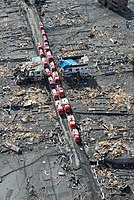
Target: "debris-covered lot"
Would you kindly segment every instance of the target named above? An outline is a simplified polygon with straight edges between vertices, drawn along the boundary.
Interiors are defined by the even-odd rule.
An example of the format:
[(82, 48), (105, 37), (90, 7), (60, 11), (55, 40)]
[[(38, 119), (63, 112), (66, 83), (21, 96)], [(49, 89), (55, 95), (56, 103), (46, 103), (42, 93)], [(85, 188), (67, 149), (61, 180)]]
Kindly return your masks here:
[[(57, 0), (47, 1), (38, 1), (25, 4), (26, 1), (2, 0), (0, 7), (0, 25), (1, 29), (0, 52), (0, 137), (0, 200), (7, 199), (14, 200), (29, 199), (47, 199), (61, 200), (108, 199), (112, 200), (119, 199), (124, 200), (129, 199), (133, 199), (134, 185), (133, 179), (134, 157), (134, 115), (134, 101), (133, 97), (134, 79), (134, 4), (133, 0), (129, 1), (128, 9), (121, 13), (114, 13), (93, 0), (84, 1), (80, 0), (74, 1), (61, 1)], [(59, 58), (67, 56), (84, 55), (88, 56), (88, 66), (92, 76), (85, 79), (78, 77), (70, 79), (62, 78), (63, 87), (70, 102), (78, 125), (82, 140), (82, 146), (78, 147), (76, 144), (72, 146), (61, 127), (47, 86), (47, 82), (45, 78), (41, 76), (42, 81), (27, 78), (24, 85), (17, 82), (19, 75), (24, 81), (24, 75), (30, 70), (36, 67), (40, 70), (40, 61), (32, 61), (37, 59), (38, 53), (36, 47), (37, 43), (41, 41), (40, 31), (38, 32), (38, 22), (39, 17), (44, 24), (52, 51), (59, 70)], [(87, 177), (84, 175), (88, 170)], [(81, 158), (82, 154), (85, 159)]]

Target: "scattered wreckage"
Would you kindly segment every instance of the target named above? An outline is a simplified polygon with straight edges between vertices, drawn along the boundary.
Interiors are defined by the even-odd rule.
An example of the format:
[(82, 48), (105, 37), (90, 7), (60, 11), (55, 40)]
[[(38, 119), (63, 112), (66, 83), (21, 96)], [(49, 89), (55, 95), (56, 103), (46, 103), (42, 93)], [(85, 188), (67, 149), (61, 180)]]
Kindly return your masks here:
[(15, 78), (17, 85), (24, 85), (31, 84), (37, 82), (44, 82), (46, 81), (43, 70), (44, 70), (42, 65), (41, 63), (41, 59), (39, 58), (43, 55), (41, 54), (40, 57), (34, 57), (33, 56), (32, 61), (25, 64), (21, 66), (14, 69), (13, 74)]
[(58, 62), (59, 68), (58, 68), (61, 79), (66, 81), (68, 85), (72, 85), (71, 86), (75, 85), (79, 85), (85, 82), (88, 82), (88, 80), (93, 79), (93, 76), (90, 71), (89, 60), (88, 56), (84, 55), (69, 55), (71, 56), (67, 56), (59, 58), (58, 57)]
[[(40, 46), (40, 57), (42, 60), (43, 65), (45, 70), (46, 77), (48, 77), (49, 83), (52, 89), (51, 90), (52, 94), (59, 116), (64, 115), (62, 114), (67, 113), (67, 118), (69, 125), (71, 132), (72, 130), (72, 135), (73, 135), (76, 142), (79, 143), (80, 139), (80, 136), (77, 128), (76, 125), (74, 117), (72, 114), (71, 108), (67, 99), (62, 103), (64, 97), (65, 99), (65, 93), (62, 86), (60, 81), (60, 77), (58, 75), (57, 70), (55, 66), (51, 52), (47, 42), (48, 41), (45, 33), (43, 25), (39, 25), (42, 26), (41, 30), (42, 28), (42, 33), (44, 41), (46, 53), (45, 54), (43, 49), (41, 45)], [(38, 78), (37, 79), (38, 72), (36, 75), (35, 71), (29, 71), (25, 70), (24, 74), (17, 77), (18, 79), (18, 84), (27, 84), (33, 82), (39, 81), (43, 79), (44, 75), (38, 76)], [(128, 166), (133, 166), (133, 159), (130, 160), (128, 157), (127, 160), (119, 160), (119, 158), (115, 158), (117, 159), (106, 159), (102, 161), (97, 162), (98, 165), (98, 163), (100, 164), (104, 163), (109, 166), (121, 167)], [(72, 74), (77, 74), (77, 66), (79, 69), (79, 71), (82, 75), (82, 67), (84, 67), (84, 71), (86, 77), (86, 75), (85, 71), (87, 71), (86, 66), (78, 66), (75, 62), (76, 66), (70, 65), (72, 67), (68, 67), (67, 76), (69, 76), (69, 69)], [(75, 177), (72, 176), (71, 181), (77, 185), (79, 181), (75, 180)], [(68, 58), (65, 58), (65, 61), (73, 63), (73, 61), (72, 60), (68, 60)], [(59, 176), (61, 176), (65, 174), (63, 172), (59, 172)], [(47, 59), (46, 61), (45, 57), (47, 53)], [(65, 108), (66, 104), (68, 107), (68, 109)], [(8, 145), (8, 148), (12, 146)], [(13, 151), (15, 150), (12, 147)], [(27, 108), (27, 103), (26, 106)], [(20, 79), (20, 83), (19, 82)]]
[(61, 68), (63, 76), (64, 77), (70, 77), (74, 76), (78, 74), (82, 77), (86, 77), (91, 76), (91, 75), (88, 65), (89, 60), (87, 56), (85, 55), (83, 56), (74, 56), (64, 57), (60, 59), (60, 64), (59, 64)]

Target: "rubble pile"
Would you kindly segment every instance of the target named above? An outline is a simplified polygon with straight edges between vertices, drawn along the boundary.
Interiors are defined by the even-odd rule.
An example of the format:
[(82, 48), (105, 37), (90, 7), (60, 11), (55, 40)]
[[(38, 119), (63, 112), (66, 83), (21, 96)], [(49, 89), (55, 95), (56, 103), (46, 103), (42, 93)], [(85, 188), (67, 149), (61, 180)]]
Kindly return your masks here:
[(20, 69), (22, 71), (24, 71), (26, 68), (28, 70), (35, 69), (35, 67), (36, 67), (42, 62), (37, 61), (39, 62), (35, 61), (37, 62), (30, 61), (26, 61), (28, 62), (24, 62), (18, 63), (16, 66), (16, 70), (17, 68)]
[[(83, 23), (83, 21), (82, 17), (79, 13), (79, 12), (71, 10), (70, 7), (69, 9), (67, 5), (65, 9), (64, 7), (62, 8), (59, 7), (57, 10), (55, 15), (51, 17), (51, 21), (48, 22), (48, 24), (51, 24), (53, 26), (66, 26), (79, 25)], [(47, 13), (47, 9), (46, 8), (41, 10), (45, 10), (46, 14)], [(49, 18), (48, 20), (50, 20)], [(47, 19), (47, 16), (46, 17)]]
[(81, 91), (82, 100), (84, 100), (82, 102), (84, 106), (88, 106), (94, 104), (95, 106), (96, 98), (99, 94), (100, 93), (98, 89), (94, 89), (87, 87), (86, 88), (85, 87), (83, 91)]
[[(117, 88), (110, 88), (109, 90), (105, 90), (104, 94), (106, 94), (104, 95), (110, 99), (109, 102), (110, 106), (109, 104), (109, 109), (111, 110), (116, 108), (121, 109), (122, 109), (126, 106), (128, 110), (132, 110), (132, 106), (131, 101), (133, 100), (133, 96), (129, 94), (119, 87), (115, 87)], [(113, 91), (110, 91), (111, 90)]]
[(78, 99), (82, 101), (83, 106), (88, 106), (92, 104), (93, 103), (95, 103), (96, 99), (96, 98), (99, 94), (100, 93), (98, 89), (94, 89), (89, 87), (84, 87), (83, 89), (79, 91), (75, 89), (76, 90), (72, 89), (69, 89), (68, 91), (68, 95), (70, 99), (71, 100)]
[(134, 156), (133, 154), (133, 150), (129, 148), (127, 143), (126, 142), (122, 140), (118, 141), (111, 140), (109, 141), (104, 141), (98, 142), (98, 143), (95, 149), (96, 153), (94, 155), (96, 159), (101, 159), (105, 157), (110, 158), (121, 157), (125, 156), (124, 157)]
[[(37, 128), (41, 130), (37, 130), (39, 131), (33, 130), (34, 125), (30, 125), (29, 129), (24, 123), (28, 123), (29, 124), (30, 122), (35, 124), (37, 127), (39, 123), (34, 120), (29, 116), (23, 116), (23, 118), (21, 118), (21, 123), (16, 123), (14, 126), (8, 125), (8, 127), (5, 127), (4, 124), (1, 128), (1, 133), (2, 141), (5, 142), (7, 141), (13, 143), (11, 144), (20, 145), (25, 147), (28, 141), (29, 142), (32, 144), (35, 144), (41, 142), (46, 141), (46, 143), (51, 144), (56, 143), (50, 139), (56, 137), (57, 139), (56, 138), (57, 143), (59, 139), (58, 138), (57, 133), (55, 136), (55, 134), (50, 128), (50, 130), (48, 129), (44, 130), (40, 127)], [(22, 125), (23, 122), (23, 127)]]
[(63, 56), (73, 56), (81, 54), (80, 53), (80, 51), (72, 50), (70, 50), (66, 48), (61, 48), (60, 50), (60, 54)]
[[(43, 138), (42, 135), (42, 133), (34, 132), (36, 133), (32, 132), (27, 131), (29, 130), (23, 129), (24, 128), (20, 127), (20, 124), (16, 124), (14, 128), (12, 130), (10, 126), (9, 129), (10, 130), (5, 131), (5, 133), (3, 135), (3, 142), (7, 142), (7, 141), (18, 146), (20, 146), (24, 145), (24, 146), (28, 143), (26, 142), (31, 142), (31, 144), (34, 144), (34, 141), (36, 144), (38, 140), (39, 142), (39, 139)], [(18, 127), (22, 128), (19, 131)]]
[[(124, 170), (118, 170), (106, 169), (108, 168), (103, 169), (96, 167), (95, 166), (96, 170), (96, 176), (97, 180), (101, 186), (105, 197), (105, 199), (110, 200), (114, 198), (112, 197), (118, 196), (115, 198), (119, 198), (119, 196), (118, 195), (127, 197), (128, 199), (132, 194), (132, 192), (133, 188), (129, 186), (129, 182), (131, 182), (133, 181), (133, 176), (131, 171), (129, 171), (128, 170), (127, 175)], [(128, 180), (129, 178), (129, 181)]]
[[(125, 124), (121, 126), (115, 125), (111, 123), (112, 124), (107, 124), (100, 118), (94, 118), (96, 119), (90, 118), (86, 118), (79, 122), (79, 123), (83, 140), (86, 144), (88, 142), (92, 144), (96, 141), (96, 149), (100, 149), (101, 152), (101, 148), (99, 148), (99, 142), (103, 144), (108, 144), (108, 148), (107, 145), (106, 146), (106, 153), (109, 152), (108, 149), (109, 148), (114, 145), (112, 143), (120, 141), (124, 143), (127, 139), (127, 143), (125, 143), (127, 150), (128, 148), (128, 143), (131, 144), (133, 140), (133, 133), (130, 127), (129, 129)], [(133, 155), (132, 148), (131, 151), (130, 155)], [(99, 158), (99, 156), (102, 153), (98, 154), (97, 154)], [(115, 148), (114, 146), (113, 150)], [(106, 141), (107, 139), (107, 143)], [(103, 150), (103, 147), (102, 148)]]
[[(0, 67), (1, 87), (1, 99), (0, 103), (1, 107), (0, 143), (0, 153), (6, 153), (4, 147), (16, 152), (20, 152), (20, 147), (25, 151), (22, 160), (16, 155), (17, 161), (12, 168), (15, 169), (19, 167), (17, 173), (10, 174), (14, 183), (18, 183), (13, 188), (14, 192), (12, 198), (22, 199), (28, 197), (17, 185), (21, 185), (23, 189), (29, 189), (30, 198), (45, 198), (47, 199), (51, 197), (57, 199), (92, 199), (95, 194), (97, 190), (94, 186), (90, 173), (85, 173), (89, 171), (89, 167), (88, 163), (84, 162), (84, 155), (88, 159), (90, 156), (96, 159), (97, 164), (101, 160), (109, 159), (134, 157), (133, 146), (133, 126), (132, 122), (133, 100), (132, 88), (131, 87), (134, 45), (133, 42), (133, 20), (128, 21), (128, 13), (124, 13), (122, 17), (102, 7), (96, 2), (90, 1), (88, 2), (80, 0), (76, 1), (47, 1), (42, 5), (39, 0), (34, 3), (39, 4), (38, 9), (41, 20), (44, 25), (54, 56), (60, 56), (60, 57), (86, 54), (89, 59), (90, 67), (98, 83), (99, 87), (95, 87), (85, 86), (83, 82), (72, 81), (72, 85), (76, 85), (77, 89), (69, 89), (67, 94), (72, 102), (74, 107), (82, 110), (85, 119), (81, 120), (83, 117), (81, 113), (77, 113), (81, 131), (83, 147), (75, 146), (71, 147), (66, 141), (66, 137), (59, 128), (53, 128), (56, 126), (57, 116), (48, 93), (46, 89), (40, 85), (31, 81), (25, 82), (25, 86), (21, 87), (14, 85), (18, 76), (22, 74), (22, 82), (28, 71), (34, 70), (41, 63), (24, 62), (30, 58), (33, 58), (37, 53), (34, 49), (33, 39), (35, 39), (35, 43), (42, 42), (38, 31), (39, 25), (36, 9), (36, 6), (32, 5), (33, 1), (19, 1), (12, 0), (8, 1), (2, 1), (1, 8), (1, 22), (2, 34), (1, 57), (2, 67)], [(109, 165), (97, 165), (92, 168), (95, 174), (96, 181), (99, 183), (100, 189), (106, 199), (120, 199), (119, 196), (125, 196), (124, 199), (129, 199), (128, 195), (133, 191), (133, 176), (132, 171), (114, 169)], [(3, 154), (1, 168), (1, 174), (5, 179), (0, 178), (0, 182), (4, 182), (1, 186), (2, 193), (6, 192), (1, 198), (9, 197), (10, 190), (6, 189), (11, 187), (8, 179), (10, 158), (6, 165), (3, 160), (9, 158), (7, 154)], [(56, 162), (52, 152), (56, 155), (61, 146), (69, 151), (70, 155), (58, 155)], [(91, 109), (105, 110), (104, 114), (85, 113)], [(120, 117), (118, 113), (107, 116), (108, 111), (117, 110), (125, 114)], [(36, 146), (34, 153), (28, 155), (24, 148), (31, 145), (30, 150)], [(79, 174), (78, 168), (86, 174), (89, 179), (89, 187), (84, 175)], [(54, 158), (50, 161), (44, 153), (49, 154)], [(17, 180), (18, 176), (20, 176), (21, 181), (25, 179), (27, 185)], [(25, 172), (23, 177), (20, 167), (24, 168)], [(7, 175), (2, 175), (5, 167)], [(38, 67), (37, 74), (43, 69)], [(64, 185), (70, 188), (69, 193)], [(13, 69), (14, 76), (9, 72)], [(110, 0), (112, 6), (115, 1)], [(111, 83), (118, 83), (119, 87), (113, 84)], [(65, 82), (65, 90), (68, 87)], [(55, 165), (57, 160), (59, 167)], [(129, 111), (127, 116), (125, 110)], [(75, 164), (74, 173), (72, 169)], [(29, 2), (26, 7), (25, 2)], [(43, 151), (39, 150), (43, 147)], [(33, 37), (31, 37), (33, 31)]]
[[(18, 68), (18, 70), (23, 71), (27, 69), (28, 70), (33, 68), (34, 66), (34, 65), (31, 61), (27, 61), (29, 62), (17, 63), (16, 68), (12, 71), (15, 72)], [(37, 65), (38, 65), (38, 64), (37, 63)]]
[(5, 65), (0, 65), (0, 74), (1, 80), (2, 82), (2, 78), (10, 77), (11, 75), (11, 70), (9, 70), (8, 65), (9, 64), (3, 64)]
[(49, 107), (46, 102), (47, 98), (47, 93), (45, 89), (43, 87), (42, 89), (40, 88), (31, 87), (26, 89), (24, 87), (22, 90), (22, 88), (18, 86), (15, 91), (10, 91), (10, 99), (7, 100), (7, 102), (5, 102), (4, 108), (6, 108), (6, 106), (10, 108), (14, 107), (16, 104), (16, 109), (17, 111), (17, 106), (18, 104), (18, 109), (22, 107), (22, 108), (26, 108), (31, 106), (38, 107), (38, 109), (49, 109)]
[(67, 172), (71, 169), (71, 165), (70, 161), (69, 156), (65, 155), (60, 155), (57, 157), (57, 161), (62, 169)]
[[(46, 130), (41, 129), (37, 133), (37, 131), (32, 129), (32, 125), (30, 129), (20, 123), (17, 123), (13, 125), (9, 125), (6, 127), (2, 126), (0, 132), (1, 132), (1, 136), (2, 142), (1, 147), (5, 145), (6, 143), (10, 143), (11, 145), (15, 145), (16, 147), (20, 147), (24, 149), (29, 146), (39, 144), (42, 142), (45, 142), (45, 144), (50, 145), (55, 145), (59, 143), (64, 144), (64, 138), (61, 130), (56, 130), (56, 128), (52, 129), (44, 129)], [(29, 117), (25, 123), (32, 121), (31, 117), (29, 115)], [(21, 119), (25, 119), (25, 115), (24, 117)], [(1, 151), (2, 151), (2, 147), (0, 150)], [(32, 146), (33, 148), (35, 147), (33, 146)]]
[[(13, 86), (4, 86), (3, 89), (4, 100), (5, 101), (1, 102), (1, 106), (3, 109), (1, 116), (1, 123), (2, 121), (0, 128), (1, 132), (2, 140), (3, 143), (8, 142), (15, 145), (20, 146), (26, 146), (27, 143), (32, 143), (30, 144), (36, 143), (40, 141), (46, 141), (49, 143), (53, 143), (52, 140), (48, 141), (49, 138), (53, 138), (55, 134), (52, 130), (51, 131), (50, 130), (51, 125), (45, 128), (45, 130), (41, 122), (45, 119), (44, 118), (50, 120), (51, 122), (55, 122), (54, 116), (57, 115), (53, 113), (53, 108), (51, 108), (50, 103), (51, 105), (51, 100), (49, 96), (48, 95), (46, 88), (42, 87), (41, 86), (36, 84), (36, 86), (34, 85), (26, 86), (24, 87), (16, 86), (15, 85), (13, 90), (12, 88)], [(42, 116), (42, 115), (45, 117), (42, 119), (38, 116)], [(51, 136), (47, 133), (51, 132), (52, 131)]]
[(70, 100), (77, 100), (79, 99), (84, 107), (88, 107), (90, 110), (93, 106), (95, 109), (95, 107), (101, 110), (103, 109), (106, 110), (110, 110), (108, 111), (114, 110), (127, 111), (132, 112), (133, 108), (134, 110), (133, 101), (133, 96), (130, 94), (129, 94), (119, 86), (117, 85), (111, 85), (113, 86), (108, 86), (102, 89), (101, 90), (98, 86), (96, 89), (88, 87), (85, 87), (79, 91), (75, 89), (76, 90), (70, 89), (68, 90), (68, 94), (70, 98)]

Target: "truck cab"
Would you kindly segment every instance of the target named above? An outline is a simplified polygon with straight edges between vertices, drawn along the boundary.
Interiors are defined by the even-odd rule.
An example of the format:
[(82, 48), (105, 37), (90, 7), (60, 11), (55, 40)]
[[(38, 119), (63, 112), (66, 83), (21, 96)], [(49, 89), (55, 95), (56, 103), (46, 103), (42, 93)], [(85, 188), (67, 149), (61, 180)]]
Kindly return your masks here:
[(74, 129), (73, 128), (72, 133), (74, 137), (74, 139), (76, 143), (80, 143), (81, 139), (79, 133), (77, 129)]
[(46, 67), (45, 72), (46, 76), (49, 77), (51, 76), (50, 70), (47, 68)]
[(48, 54), (52, 52), (47, 52), (47, 59), (49, 63), (50, 64), (53, 60), (53, 56)]
[(57, 85), (57, 90), (58, 92), (60, 97), (63, 98), (65, 97), (65, 94), (63, 88), (59, 85)]
[(49, 83), (51, 88), (54, 89), (55, 87), (55, 83), (52, 77), (50, 76), (48, 79)]
[(45, 55), (43, 49), (40, 49), (39, 52), (41, 60), (43, 57), (45, 57)]
[(59, 99), (59, 96), (56, 90), (57, 89), (52, 89), (52, 95), (55, 101)]
[(70, 129), (75, 129), (76, 127), (75, 119), (73, 115), (68, 115), (67, 118)]
[(58, 113), (60, 115), (64, 115), (64, 109), (62, 105), (61, 104), (60, 100), (56, 100), (58, 101), (55, 101), (55, 105)]
[(71, 111), (71, 107), (69, 103), (67, 98), (62, 98), (61, 101), (63, 106), (66, 113), (69, 113)]
[(52, 74), (53, 78), (55, 82), (55, 83), (59, 85), (60, 83), (60, 78), (57, 71), (54, 71)]
[(56, 70), (56, 68), (54, 62), (52, 62), (54, 61), (50, 62), (50, 68), (51, 72), (57, 71)]

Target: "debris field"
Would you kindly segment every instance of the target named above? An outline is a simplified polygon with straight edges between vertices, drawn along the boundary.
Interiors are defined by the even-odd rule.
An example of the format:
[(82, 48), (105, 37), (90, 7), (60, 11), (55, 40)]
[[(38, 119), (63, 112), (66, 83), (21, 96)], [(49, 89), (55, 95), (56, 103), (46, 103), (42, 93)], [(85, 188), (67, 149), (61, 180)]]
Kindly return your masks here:
[[(133, 169), (134, 165), (134, 95), (134, 6), (133, 0), (128, 1), (128, 8), (118, 13), (111, 11), (96, 0), (81, 1), (83, 0), (69, 1), (54, 0), (48, 1), (30, 1), (1, 0), (0, 9), (0, 25), (1, 29), (0, 52), (0, 152), (0, 200), (6, 199), (15, 200), (27, 199), (66, 200), (93, 200), (98, 199), (115, 200), (119, 200), (133, 199), (134, 195)], [(61, 117), (57, 114), (48, 81), (44, 73), (43, 65), (39, 57), (38, 42), (45, 48), (39, 24), (43, 24), (58, 73), (60, 77), (65, 94), (68, 99), (72, 109), (71, 113), (74, 115), (81, 140), (80, 145), (75, 142), (68, 127), (66, 116)], [(91, 76), (84, 78), (79, 76), (68, 78), (64, 78), (60, 67), (60, 58), (68, 57), (73, 58), (80, 55), (88, 57), (87, 63)], [(38, 79), (31, 75), (29, 80), (28, 75), (32, 73), (34, 69), (37, 69), (37, 75), (41, 74)], [(24, 84), (17, 81), (21, 79)]]

